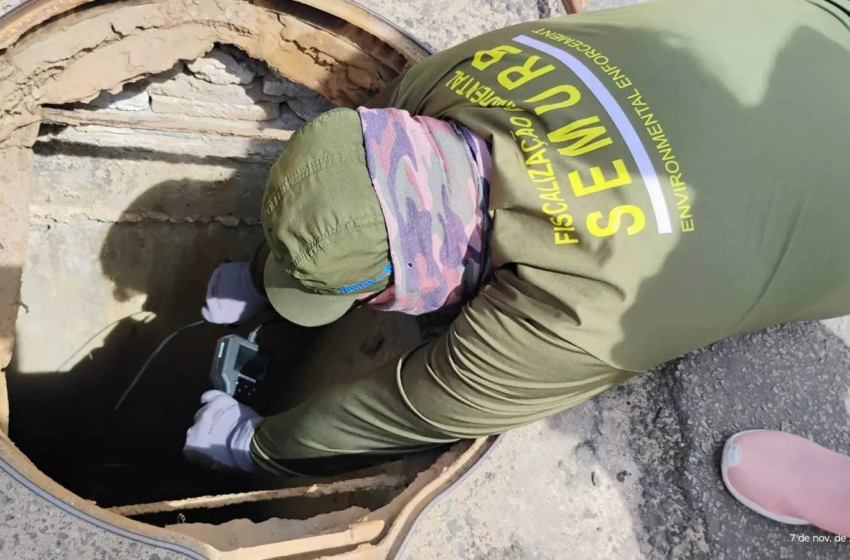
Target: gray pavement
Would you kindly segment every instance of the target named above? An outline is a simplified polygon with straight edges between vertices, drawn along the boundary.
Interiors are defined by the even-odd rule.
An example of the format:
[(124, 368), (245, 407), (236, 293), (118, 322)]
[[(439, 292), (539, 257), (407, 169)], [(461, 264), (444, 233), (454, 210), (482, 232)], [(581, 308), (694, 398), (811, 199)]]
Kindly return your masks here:
[(792, 541), (792, 534), (819, 535), (819, 530), (778, 525), (743, 508), (725, 491), (719, 473), (720, 452), (725, 439), (737, 431), (756, 428), (780, 429), (811, 437), (837, 451), (850, 452), (847, 398), (850, 373), (850, 348), (824, 324), (808, 323), (783, 326), (748, 336), (723, 341), (656, 370), (575, 409), (507, 435), (503, 444), (465, 485), (431, 511), (409, 544), (406, 558), (545, 559), (673, 558), (752, 559), (850, 558), (850, 544), (808, 544)]
[[(792, 543), (791, 534), (818, 534), (813, 529), (784, 527), (750, 513), (726, 494), (719, 476), (719, 454), (725, 438), (739, 430), (757, 428), (781, 429), (808, 436), (837, 451), (850, 452), (850, 348), (850, 321), (786, 325), (722, 342), (680, 359), (570, 411), (508, 434), (486, 462), (459, 488), (432, 508), (418, 526), (401, 557), (409, 560), (452, 559), (595, 559), (626, 558), (797, 559), (850, 557), (850, 545)], [(153, 560), (175, 557), (171, 553), (130, 542), (62, 512), (0, 473), (0, 558), (143, 558)], [(362, 0), (368, 6), (435, 48), (442, 49), (489, 29), (561, 12), (557, 0)], [(591, 0), (592, 8), (611, 7), (633, 2)], [(0, 0), (0, 12), (11, 4)]]
[(4, 473), (0, 473), (0, 558), (20, 560), (119, 560), (174, 560), (187, 557), (170, 551), (140, 543), (104, 530), (61, 510), (50, 504)]

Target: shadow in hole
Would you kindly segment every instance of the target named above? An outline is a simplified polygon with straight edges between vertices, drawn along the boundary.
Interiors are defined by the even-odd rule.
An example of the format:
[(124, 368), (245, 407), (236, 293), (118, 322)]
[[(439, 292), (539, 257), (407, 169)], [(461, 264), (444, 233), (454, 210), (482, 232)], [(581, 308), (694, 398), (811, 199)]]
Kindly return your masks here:
[[(11, 408), (11, 438), (44, 472), (77, 493), (104, 504), (162, 499), (214, 488), (218, 493), (246, 487), (241, 477), (223, 476), (186, 464), (181, 455), (184, 436), (199, 405), (199, 395), (212, 386), (208, 375), (216, 339), (232, 331), (227, 327), (203, 325), (179, 334), (161, 351), (121, 408), (113, 413), (116, 402), (150, 354), (167, 335), (182, 326), (199, 320), (209, 275), (222, 260), (249, 260), (263, 237), (260, 226), (225, 227), (218, 223), (141, 221), (112, 223), (99, 256), (103, 273), (114, 285), (113, 301), (91, 302), (91, 306), (107, 306), (145, 293), (142, 311), (118, 321), (98, 346), (80, 357), (78, 362), (65, 372), (20, 372), (14, 359), (7, 374)], [(174, 185), (166, 183), (149, 189), (124, 211), (133, 221), (149, 212), (163, 211), (163, 200), (174, 197)], [(205, 186), (180, 184), (180, 202), (190, 208), (203, 208)], [(70, 322), (75, 318), (56, 315), (57, 323)], [(61, 335), (60, 328), (45, 331)], [(62, 283), (61, 272), (52, 280)], [(239, 329), (244, 336), (251, 325)], [(241, 186), (262, 189), (262, 185)]]
[[(101, 248), (53, 255), (49, 245), (39, 245), (34, 266), (33, 278), (49, 276), (48, 284), (36, 284), (44, 295), (32, 304), (57, 310), (50, 315), (56, 324), (39, 326), (41, 331), (62, 337), (63, 325), (75, 321), (50, 289), (67, 282), (71, 274), (84, 274), (94, 282), (107, 278), (113, 285), (111, 297), (88, 303), (105, 316), (111, 307), (145, 295), (140, 311), (109, 326), (86, 327), (86, 338), (100, 329), (108, 333), (102, 341), (95, 340), (71, 357), (77, 361), (66, 371), (22, 371), (19, 361), (24, 341), (28, 353), (48, 342), (33, 341), (32, 331), (20, 343), (8, 372), (12, 439), (45, 473), (78, 494), (106, 506), (305, 484), (305, 480), (220, 474), (187, 463), (181, 455), (185, 434), (199, 405), (199, 396), (211, 387), (209, 371), (217, 338), (235, 331), (225, 326), (203, 325), (180, 333), (162, 350), (118, 412), (112, 408), (150, 354), (166, 336), (182, 326), (199, 320), (208, 278), (217, 265), (224, 260), (250, 260), (263, 238), (261, 225), (224, 226), (216, 222), (188, 221), (193, 209), (219, 214), (227, 205), (209, 195), (222, 185), (174, 181), (152, 187), (125, 209), (119, 222), (109, 225)], [(269, 308), (252, 321), (235, 329), (242, 337), (263, 322), (258, 342), (271, 356), (267, 408), (257, 410), (265, 416), (288, 409), (328, 383), (347, 378), (420, 342), (419, 322), (414, 318), (363, 309), (326, 328), (306, 329), (290, 324)], [(189, 521), (218, 522), (238, 516), (264, 519), (272, 515), (299, 518), (353, 506), (377, 507), (396, 494), (397, 490), (348, 494), (211, 510), (192, 510), (185, 515)], [(412, 475), (434, 460), (437, 450), (359, 473), (365, 476), (376, 471)], [(62, 246), (90, 233), (83, 225), (55, 226), (50, 235), (61, 236)], [(248, 180), (252, 173), (236, 174), (226, 190), (262, 189), (264, 185)], [(150, 522), (175, 524), (177, 513), (149, 517)], [(432, 319), (422, 324), (426, 331), (445, 327), (445, 321)], [(101, 270), (89, 265), (80, 273), (78, 259), (88, 262), (99, 258)], [(253, 214), (242, 207), (238, 213)]]

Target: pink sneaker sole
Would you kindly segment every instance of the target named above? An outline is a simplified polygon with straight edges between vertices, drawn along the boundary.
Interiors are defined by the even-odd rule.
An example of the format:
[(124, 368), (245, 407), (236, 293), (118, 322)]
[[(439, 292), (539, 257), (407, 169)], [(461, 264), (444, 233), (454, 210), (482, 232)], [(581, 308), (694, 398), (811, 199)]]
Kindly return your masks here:
[(741, 455), (741, 451), (735, 444), (735, 439), (744, 434), (765, 431), (767, 430), (748, 430), (736, 434), (727, 439), (722, 453), (721, 468), (722, 478), (726, 487), (733, 496), (741, 503), (748, 508), (763, 516), (775, 521), (786, 524), (797, 525), (809, 525), (808, 521), (803, 520), (778, 514), (764, 508), (740, 494), (731, 483), (728, 476), (728, 469), (735, 466), (740, 463)]

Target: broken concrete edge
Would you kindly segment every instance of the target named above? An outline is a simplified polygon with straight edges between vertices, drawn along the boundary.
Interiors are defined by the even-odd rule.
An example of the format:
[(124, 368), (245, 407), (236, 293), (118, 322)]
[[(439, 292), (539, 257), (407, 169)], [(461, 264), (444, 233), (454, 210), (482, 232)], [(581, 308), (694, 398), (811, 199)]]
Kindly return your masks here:
[[(406, 58), (409, 64), (417, 62), (433, 53), (433, 49), (405, 33), (394, 24), (382, 16), (356, 2), (344, 0), (294, 0), (297, 2), (335, 16), (365, 30), (392, 47)], [(0, 16), (0, 54), (28, 32), (56, 17), (96, 0), (28, 0)], [(274, 10), (274, 0), (257, 0), (255, 4)]]
[[(0, 111), (6, 115), (0, 133), (0, 142), (18, 127), (37, 118), (40, 106), (90, 101), (104, 91), (118, 91), (124, 85), (154, 74), (166, 72), (182, 60), (193, 60), (211, 51), (216, 44), (234, 45), (253, 58), (266, 62), (272, 70), (317, 92), (337, 106), (356, 106), (372, 96), (400, 72), (404, 65), (387, 66), (366, 49), (383, 52), (393, 47), (373, 38), (361, 41), (365, 46), (341, 39), (316, 24), (285, 13), (259, 7), (244, 1), (198, 2), (191, 11), (184, 10), (183, 2), (166, 1), (150, 3), (130, 2), (95, 6), (71, 13), (65, 18), (55, 17), (5, 51), (0, 62)], [(359, 38), (370, 38), (369, 31), (345, 22), (344, 32)], [(145, 56), (126, 56), (143, 52)]]
[(356, 26), (370, 31), (370, 33), (388, 45), (390, 45), (407, 59), (409, 66), (434, 53), (434, 49), (406, 33), (385, 17), (354, 0), (350, 1), (340, 0), (294, 0), (300, 3), (331, 14)]

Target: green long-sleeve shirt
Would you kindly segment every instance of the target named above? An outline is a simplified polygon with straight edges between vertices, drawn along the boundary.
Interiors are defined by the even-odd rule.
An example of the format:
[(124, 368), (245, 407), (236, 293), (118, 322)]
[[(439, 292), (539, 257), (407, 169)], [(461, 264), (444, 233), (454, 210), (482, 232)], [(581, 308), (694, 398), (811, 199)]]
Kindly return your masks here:
[(843, 0), (661, 0), (629, 8), (528, 23), (489, 33), (427, 59), (411, 69), (392, 94), (389, 105), (417, 114), (459, 121), (492, 144), (493, 163), (490, 196), (494, 276), (441, 339), (366, 376), (371, 382), (333, 389), (295, 411), (267, 419), (255, 439), (260, 456), (285, 460), (406, 446), (493, 433), (518, 426), (576, 404), (639, 372), (725, 337), (787, 321), (822, 318), (850, 313), (850, 258), (845, 245), (850, 238), (848, 160), (844, 153), (850, 145), (850, 3)]

